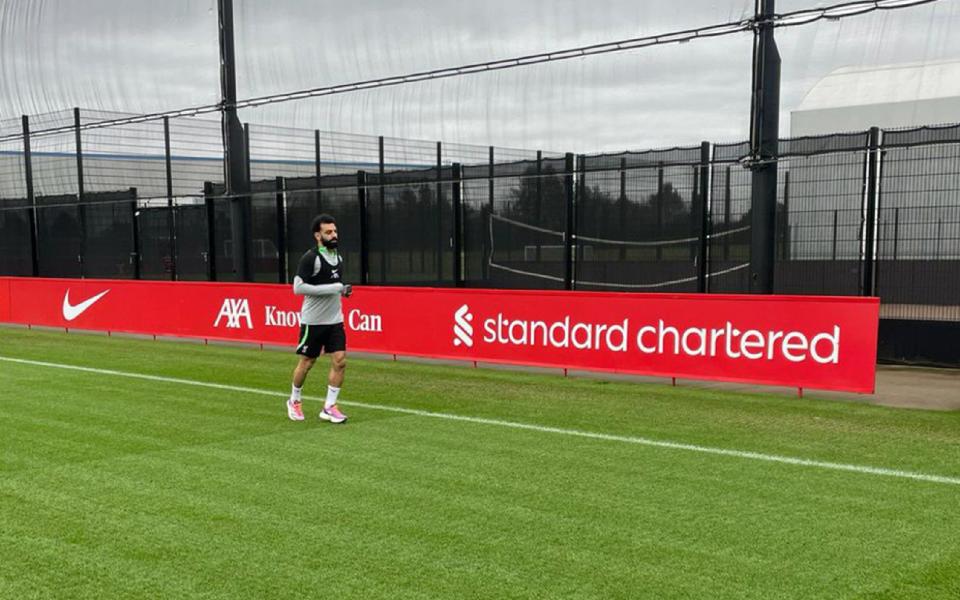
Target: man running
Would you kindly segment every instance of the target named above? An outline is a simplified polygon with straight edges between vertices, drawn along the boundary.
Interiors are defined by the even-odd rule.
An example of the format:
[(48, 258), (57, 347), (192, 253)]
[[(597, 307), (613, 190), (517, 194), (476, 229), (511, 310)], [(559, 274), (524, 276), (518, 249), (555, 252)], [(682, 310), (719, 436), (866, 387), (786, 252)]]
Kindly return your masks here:
[(304, 420), (301, 399), (301, 391), (307, 376), (321, 352), (332, 355), (325, 405), (319, 415), (320, 419), (334, 423), (343, 423), (348, 419), (337, 407), (337, 399), (343, 382), (346, 363), (346, 341), (341, 300), (342, 296), (349, 297), (352, 291), (351, 286), (341, 282), (342, 261), (337, 250), (338, 234), (335, 220), (331, 215), (323, 214), (315, 218), (312, 224), (312, 230), (317, 246), (307, 251), (301, 258), (293, 284), (294, 294), (304, 296), (301, 312), (300, 336), (296, 352), (300, 357), (293, 374), (292, 392), (287, 404), (289, 419), (296, 421)]

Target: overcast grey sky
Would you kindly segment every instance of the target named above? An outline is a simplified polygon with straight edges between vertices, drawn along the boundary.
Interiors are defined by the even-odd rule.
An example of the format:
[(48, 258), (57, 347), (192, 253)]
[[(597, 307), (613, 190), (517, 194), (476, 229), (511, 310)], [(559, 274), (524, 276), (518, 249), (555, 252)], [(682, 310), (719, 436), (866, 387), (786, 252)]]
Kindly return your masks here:
[[(738, 35), (505, 71), (288, 103), (244, 111), (241, 118), (251, 122), (389, 136), (579, 152), (668, 146), (710, 141), (738, 141), (747, 135), (751, 46), (750, 34)], [(745, 18), (753, 11), (753, 0), (495, 0), (438, 2), (434, 0), (235, 0), (239, 95), (243, 97), (321, 86), (657, 33)], [(0, 119), (76, 106), (134, 112), (154, 111), (216, 102), (219, 94), (216, 0), (0, 0)], [(960, 0), (941, 0), (933, 4), (777, 31), (783, 62), (783, 133), (787, 134), (789, 112), (816, 81), (837, 67), (960, 58)], [(779, 0), (779, 12), (832, 4), (840, 0)]]

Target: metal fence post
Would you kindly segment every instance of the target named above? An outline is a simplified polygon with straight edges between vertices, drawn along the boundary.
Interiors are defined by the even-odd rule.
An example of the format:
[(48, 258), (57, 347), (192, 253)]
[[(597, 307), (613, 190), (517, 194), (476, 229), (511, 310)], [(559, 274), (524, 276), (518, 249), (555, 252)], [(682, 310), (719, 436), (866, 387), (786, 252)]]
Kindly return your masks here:
[(697, 269), (697, 288), (699, 293), (707, 293), (708, 287), (709, 233), (710, 223), (708, 202), (710, 175), (711, 144), (703, 140), (701, 146), (698, 184), (699, 188), (697, 208), (697, 216), (699, 223), (699, 239)]
[[(487, 221), (480, 224), (489, 228), (492, 236), (492, 220), (495, 213), (495, 148), (491, 145), (488, 149), (488, 214)], [(481, 236), (484, 241), (483, 256), (482, 260), (484, 281), (489, 284), (490, 276), (490, 269), (489, 265), (492, 260), (491, 254), (493, 249), (491, 245), (492, 239), (484, 232)]]
[(937, 232), (935, 238), (936, 241), (934, 257), (935, 259), (939, 259), (941, 255), (942, 230), (943, 222), (943, 218), (937, 218)]
[(22, 127), (24, 150), (24, 164), (26, 191), (29, 207), (29, 218), (31, 253), (32, 273), (34, 277), (39, 276), (38, 222), (36, 201), (33, 180), (29, 120), (28, 116), (22, 115)]
[[(663, 230), (664, 224), (663, 196), (664, 192), (664, 167), (661, 161), (658, 166), (657, 192), (656, 197), (656, 214), (657, 236), (663, 240), (664, 234)], [(656, 250), (656, 258), (658, 261), (662, 259), (662, 245), (657, 243)]]
[(452, 239), (453, 243), (453, 279), (455, 287), (463, 287), (463, 220), (464, 216), (462, 202), (462, 168), (460, 163), (454, 163), (452, 170), (453, 235)]
[[(627, 220), (627, 206), (626, 183), (626, 167), (627, 161), (624, 155), (620, 160), (618, 207), (618, 224), (619, 236), (621, 240), (626, 240)], [(626, 260), (627, 249), (625, 245), (621, 245), (618, 252), (620, 262)]]
[(494, 146), (490, 146), (489, 149), (488, 180), (488, 205), (491, 216), (495, 211), (495, 187), (494, 183), (495, 173), (495, 151)]
[(225, 190), (231, 217), (231, 230), (234, 266), (242, 281), (253, 281), (251, 210), (250, 179), (248, 156), (248, 136), (239, 120), (237, 112), (235, 44), (234, 35), (233, 0), (218, 0), (218, 6), (221, 109), (222, 142), (224, 151)]
[(894, 221), (893, 250), (893, 254), (892, 258), (895, 262), (898, 258), (898, 251), (899, 229), (899, 208), (894, 208)]
[(315, 165), (315, 190), (314, 195), (317, 208), (322, 211), (321, 170), (321, 155), (320, 134), (320, 130), (314, 130), (314, 139), (315, 155), (314, 159)]
[(276, 226), (278, 261), (278, 283), (287, 283), (287, 261), (286, 222), (285, 193), (285, 177), (278, 176), (275, 181), (276, 193), (275, 199), (276, 213)]
[(81, 241), (80, 250), (81, 254), (77, 258), (80, 265), (80, 274), (81, 278), (85, 277), (85, 257), (87, 241), (86, 212), (84, 202), (84, 179), (81, 134), (81, 120), (79, 107), (74, 107), (74, 126), (77, 169), (78, 209), (78, 214), (80, 225), (80, 233)]
[[(233, 240), (233, 252), (234, 268), (240, 273), (242, 281), (250, 282), (255, 280), (253, 229), (253, 212), (252, 207), (254, 195), (234, 196), (230, 200), (232, 208), (233, 224), (232, 236)], [(235, 159), (242, 164), (242, 184), (234, 183), (234, 188), (225, 190), (228, 195), (240, 193), (249, 194), (252, 189), (252, 178), (250, 149), (251, 133), (249, 123), (243, 123), (241, 128), (243, 156)]]
[(379, 225), (378, 234), (380, 238), (381, 255), (380, 284), (386, 284), (389, 270), (388, 263), (391, 257), (392, 250), (386, 213), (384, 181), (385, 169), (384, 136), (378, 136), (378, 145), (379, 156), (378, 165)]
[[(578, 249), (576, 237), (579, 230), (580, 214), (586, 205), (588, 197), (586, 171), (587, 160), (585, 154), (574, 155), (571, 172), (574, 178), (570, 188), (574, 191), (570, 196), (573, 202), (572, 219), (572, 234), (571, 238), (573, 245), (570, 256), (574, 259), (571, 263), (571, 289), (576, 289), (579, 270), (577, 268), (576, 260)], [(576, 192), (579, 187), (579, 193)]]
[(446, 246), (443, 225), (443, 194), (442, 179), (443, 175), (442, 166), (442, 142), (436, 141), (436, 169), (437, 173), (436, 180), (436, 223), (437, 243), (436, 254), (437, 276), (438, 285), (443, 282), (443, 258)]
[(790, 199), (790, 171), (784, 171), (784, 192), (783, 190), (784, 199), (781, 221), (783, 228), (781, 239), (782, 247), (781, 256), (784, 261), (789, 261), (791, 249), (790, 244), (791, 239), (790, 220), (789, 221), (790, 213), (789, 205)]
[[(730, 229), (731, 217), (731, 166), (727, 166), (725, 176), (724, 207), (724, 229), (727, 233)], [(724, 260), (729, 260), (730, 256), (730, 234), (726, 233), (723, 237), (723, 256)]]
[(130, 205), (132, 224), (132, 240), (133, 250), (130, 254), (130, 258), (133, 268), (134, 279), (138, 280), (141, 279), (141, 251), (139, 229), (139, 214), (137, 194), (137, 188), (132, 187), (128, 189), (132, 199)]
[(838, 210), (834, 208), (833, 215), (832, 245), (832, 260), (835, 261), (837, 260), (837, 251), (838, 229)]
[(250, 144), (251, 138), (250, 125), (247, 121), (242, 124), (243, 137), (244, 159), (244, 167), (248, 184), (253, 181), (251, 166)]
[(215, 208), (213, 196), (213, 182), (204, 182), (204, 200), (206, 216), (207, 240), (207, 272), (209, 281), (217, 281), (216, 256), (215, 223)]
[(575, 164), (574, 153), (565, 153), (564, 180), (565, 210), (564, 257), (564, 289), (569, 290), (574, 289), (574, 248), (575, 226), (574, 211), (576, 206), (574, 195), (574, 180)]
[[(882, 210), (884, 173), (887, 151), (881, 148), (882, 143), (882, 132), (878, 132), (881, 136), (878, 140), (878, 173), (876, 178), (877, 226), (879, 229), (880, 217)], [(873, 295), (878, 296), (882, 295), (882, 282), (880, 276), (882, 271), (876, 261), (873, 271)], [(878, 239), (875, 243), (877, 249), (876, 252), (875, 260), (879, 260), (881, 256), (879, 247), (883, 240)]]
[(359, 236), (360, 240), (361, 268), (361, 284), (365, 285), (369, 283), (369, 245), (367, 205), (367, 175), (365, 171), (361, 170), (357, 172), (357, 188), (360, 222), (360, 229)]
[(168, 240), (170, 267), (170, 277), (171, 281), (177, 280), (177, 254), (175, 213), (173, 205), (173, 189), (171, 148), (169, 118), (165, 116), (163, 119), (164, 135), (167, 206), (167, 220)]
[[(700, 190), (699, 191), (700, 171), (699, 165), (693, 165), (693, 175), (691, 187), (690, 219), (689, 224), (689, 238), (699, 238), (699, 232), (700, 228), (698, 211)], [(690, 245), (689, 252), (690, 259), (697, 267), (699, 242), (695, 245)]]
[[(543, 188), (542, 150), (537, 150), (536, 155), (536, 176), (535, 191), (536, 195), (535, 204), (534, 222), (539, 227), (544, 227), (542, 220)], [(535, 245), (535, 260), (539, 263), (541, 259), (541, 243)]]
[(753, 63), (752, 68), (750, 138), (751, 194), (750, 266), (749, 289), (751, 293), (772, 294), (774, 290), (776, 243), (775, 237), (779, 143), (779, 118), (781, 61), (774, 34), (775, 30), (772, 18), (775, 14), (775, 0), (758, 0), (755, 5)]
[(877, 196), (878, 153), (879, 143), (879, 127), (871, 127), (869, 131), (869, 143), (868, 158), (865, 225), (863, 255), (863, 272), (862, 293), (866, 296), (875, 296), (874, 281), (875, 255), (876, 254), (875, 239), (878, 207)]

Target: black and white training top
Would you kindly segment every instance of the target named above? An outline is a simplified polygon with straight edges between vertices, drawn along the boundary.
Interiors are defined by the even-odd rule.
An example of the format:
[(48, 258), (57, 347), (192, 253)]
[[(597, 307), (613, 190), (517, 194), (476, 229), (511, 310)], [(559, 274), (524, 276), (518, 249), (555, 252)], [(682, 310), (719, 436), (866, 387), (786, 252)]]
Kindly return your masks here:
[(323, 325), (343, 323), (341, 296), (343, 285), (341, 280), (342, 268), (342, 261), (337, 251), (318, 246), (307, 251), (301, 258), (293, 284), (293, 290), (295, 294), (304, 296), (301, 312), (301, 325)]

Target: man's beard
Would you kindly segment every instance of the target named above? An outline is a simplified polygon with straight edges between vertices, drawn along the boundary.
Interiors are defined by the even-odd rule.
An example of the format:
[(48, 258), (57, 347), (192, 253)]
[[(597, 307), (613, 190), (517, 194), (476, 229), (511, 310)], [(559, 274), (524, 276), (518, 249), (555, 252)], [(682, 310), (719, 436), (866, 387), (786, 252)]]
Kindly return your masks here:
[(329, 240), (321, 239), (322, 245), (328, 249), (336, 249), (338, 245), (338, 240), (334, 239)]

